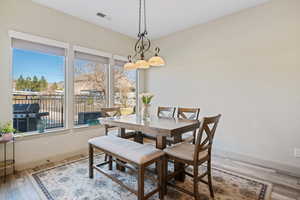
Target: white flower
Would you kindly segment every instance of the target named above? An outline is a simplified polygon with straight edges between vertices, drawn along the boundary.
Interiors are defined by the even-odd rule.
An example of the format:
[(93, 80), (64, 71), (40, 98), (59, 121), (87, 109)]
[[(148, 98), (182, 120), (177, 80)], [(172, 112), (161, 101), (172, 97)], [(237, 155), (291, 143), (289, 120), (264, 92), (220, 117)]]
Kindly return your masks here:
[(140, 96), (141, 99), (144, 104), (150, 104), (152, 99), (154, 96), (153, 94), (149, 93), (141, 93)]

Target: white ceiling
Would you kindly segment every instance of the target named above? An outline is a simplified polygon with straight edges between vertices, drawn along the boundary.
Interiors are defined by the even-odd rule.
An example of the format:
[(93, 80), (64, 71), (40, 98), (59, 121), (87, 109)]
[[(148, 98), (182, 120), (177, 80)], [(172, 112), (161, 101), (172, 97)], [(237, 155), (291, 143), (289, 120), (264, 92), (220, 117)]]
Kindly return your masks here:
[[(247, 8), (253, 7), (266, 2), (270, 0), (146, 0), (147, 18), (149, 37), (153, 38), (157, 38), (203, 23), (234, 13)], [(136, 37), (138, 29), (138, 4), (139, 0), (32, 0), (35, 2), (58, 10), (82, 19), (117, 32), (119, 32), (132, 37)], [(108, 18), (101, 18), (95, 15), (98, 11), (108, 15)]]

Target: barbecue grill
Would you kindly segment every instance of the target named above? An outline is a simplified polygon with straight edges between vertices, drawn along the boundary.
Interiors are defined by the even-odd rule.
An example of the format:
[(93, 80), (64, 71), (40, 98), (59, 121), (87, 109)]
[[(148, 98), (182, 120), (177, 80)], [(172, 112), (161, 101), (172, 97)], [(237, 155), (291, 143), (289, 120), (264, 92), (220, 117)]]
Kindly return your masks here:
[(41, 117), (48, 116), (49, 114), (49, 112), (39, 112), (40, 108), (39, 104), (35, 103), (36, 104), (14, 104), (13, 107), (13, 120), (14, 128), (20, 132), (25, 132), (36, 131), (37, 129), (37, 124)]

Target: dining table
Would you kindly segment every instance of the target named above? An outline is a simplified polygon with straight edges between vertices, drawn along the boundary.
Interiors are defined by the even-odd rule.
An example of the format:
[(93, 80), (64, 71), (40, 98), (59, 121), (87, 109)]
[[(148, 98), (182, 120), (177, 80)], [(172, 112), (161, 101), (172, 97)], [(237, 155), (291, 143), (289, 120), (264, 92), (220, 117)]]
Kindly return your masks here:
[[(200, 120), (191, 120), (176, 118), (169, 118), (165, 117), (151, 116), (147, 119), (143, 119), (142, 115), (135, 114), (133, 115), (122, 116), (103, 118), (101, 120), (101, 124), (107, 125), (109, 126), (118, 127), (120, 131), (119, 136), (125, 138), (126, 130), (132, 130), (136, 132), (135, 142), (143, 143), (143, 133), (149, 134), (156, 138), (156, 148), (162, 150), (167, 147), (167, 138), (172, 138), (174, 144), (182, 142), (182, 135), (185, 133), (196, 130), (200, 125)], [(175, 178), (175, 180), (183, 182), (185, 179), (184, 164), (174, 161), (174, 170), (179, 172)], [(118, 169), (122, 170), (120, 167)]]

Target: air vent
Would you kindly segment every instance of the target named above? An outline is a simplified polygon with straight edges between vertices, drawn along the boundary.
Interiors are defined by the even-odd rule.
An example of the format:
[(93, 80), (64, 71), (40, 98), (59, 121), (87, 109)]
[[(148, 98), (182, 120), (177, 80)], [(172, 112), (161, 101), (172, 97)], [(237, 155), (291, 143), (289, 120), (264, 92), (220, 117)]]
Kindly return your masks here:
[(106, 16), (104, 13), (98, 12), (96, 15), (102, 18), (105, 18)]

